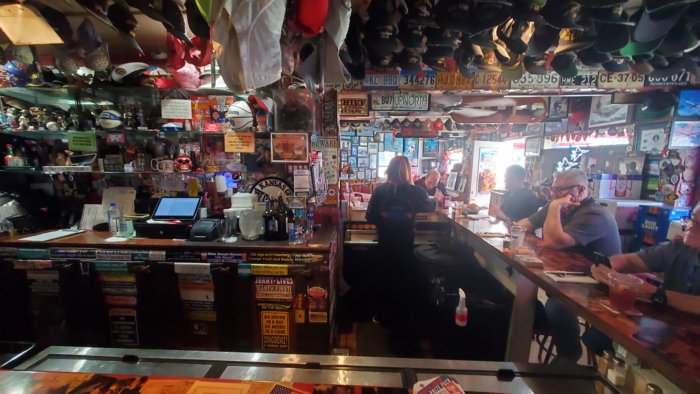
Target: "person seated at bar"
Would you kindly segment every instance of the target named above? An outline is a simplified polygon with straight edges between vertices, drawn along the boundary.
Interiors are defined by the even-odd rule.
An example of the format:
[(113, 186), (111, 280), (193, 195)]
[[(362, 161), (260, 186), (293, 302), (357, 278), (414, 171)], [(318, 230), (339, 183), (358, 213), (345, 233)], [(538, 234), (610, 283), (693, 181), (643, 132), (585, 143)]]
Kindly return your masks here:
[(505, 172), (505, 187), (508, 193), (505, 193), (503, 202), (500, 207), (492, 206), (489, 209), (489, 215), (502, 219), (506, 218), (514, 222), (521, 220), (530, 216), (537, 212), (540, 206), (538, 197), (532, 191), (525, 187), (526, 169), (519, 165), (512, 165), (507, 168)]
[(419, 289), (420, 278), (416, 277), (419, 270), (414, 264), (413, 252), (417, 213), (434, 212), (438, 207), (438, 199), (431, 198), (424, 189), (413, 184), (410, 162), (403, 156), (396, 156), (390, 161), (387, 171), (387, 182), (377, 187), (373, 192), (367, 208), (366, 218), (368, 222), (377, 226), (378, 250), (380, 265), (375, 269), (381, 285), (377, 312), (374, 321), (391, 328), (398, 326), (405, 328), (403, 321), (417, 310), (418, 303), (430, 297), (421, 298)]
[[(622, 253), (616, 220), (606, 209), (589, 196), (587, 173), (579, 169), (571, 169), (558, 174), (549, 190), (553, 200), (536, 213), (528, 218), (519, 221), (515, 224), (531, 231), (542, 227), (543, 239), (540, 245), (545, 248), (582, 250), (583, 248), (597, 252), (608, 257)], [(550, 296), (544, 308), (552, 333), (552, 339), (557, 349), (557, 356), (554, 361), (575, 363), (583, 355), (580, 339), (580, 327), (576, 314), (555, 299)]]
[(443, 196), (448, 195), (444, 185), (441, 180), (439, 172), (435, 170), (429, 170), (428, 173), (417, 182), (416, 181), (416, 186), (419, 186), (425, 190), (429, 196), (436, 197), (434, 198), (439, 199)]

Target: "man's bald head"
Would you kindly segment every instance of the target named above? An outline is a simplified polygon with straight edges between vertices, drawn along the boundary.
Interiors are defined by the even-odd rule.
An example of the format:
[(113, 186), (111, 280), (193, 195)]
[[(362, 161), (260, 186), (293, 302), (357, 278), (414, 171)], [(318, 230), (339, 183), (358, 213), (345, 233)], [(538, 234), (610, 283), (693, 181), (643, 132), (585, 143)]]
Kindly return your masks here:
[(434, 170), (429, 170), (425, 177), (425, 182), (428, 189), (429, 190), (437, 186), (439, 182), (440, 178), (440, 175), (438, 171)]

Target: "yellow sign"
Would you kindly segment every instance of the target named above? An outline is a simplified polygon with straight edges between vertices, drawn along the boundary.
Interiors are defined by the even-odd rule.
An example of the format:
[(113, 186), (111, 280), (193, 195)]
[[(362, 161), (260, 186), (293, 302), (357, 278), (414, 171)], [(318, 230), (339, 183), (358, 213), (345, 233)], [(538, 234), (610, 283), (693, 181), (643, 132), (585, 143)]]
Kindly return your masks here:
[(251, 153), (255, 152), (255, 137), (253, 132), (226, 132), (224, 136), (225, 148), (225, 152), (234, 152)]
[(96, 151), (96, 137), (95, 133), (89, 132), (68, 132), (68, 141), (69, 149), (73, 151)]
[(473, 80), (465, 78), (458, 72), (437, 72), (437, 76), (436, 87), (437, 90), (469, 90), (473, 88)]
[(289, 349), (289, 314), (286, 312), (273, 312), (265, 311), (261, 313), (262, 349)]
[(611, 73), (602, 70), (598, 75), (598, 88), (639, 88), (644, 87), (645, 75), (627, 72)]
[(276, 276), (288, 276), (288, 267), (285, 265), (278, 265), (256, 264), (251, 264), (251, 275)]
[(350, 94), (341, 94), (338, 101), (339, 113), (340, 115), (361, 116), (369, 116), (369, 105), (368, 94), (364, 93), (352, 93)]

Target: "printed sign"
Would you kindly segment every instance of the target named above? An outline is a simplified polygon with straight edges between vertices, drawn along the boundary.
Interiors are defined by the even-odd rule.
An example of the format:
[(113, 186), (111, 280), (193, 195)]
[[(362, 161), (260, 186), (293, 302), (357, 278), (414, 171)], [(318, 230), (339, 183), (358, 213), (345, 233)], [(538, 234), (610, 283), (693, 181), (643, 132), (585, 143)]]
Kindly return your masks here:
[(490, 71), (479, 71), (473, 73), (474, 77), (474, 89), (492, 89), (496, 90), (501, 89), (506, 89), (510, 87), (510, 82), (504, 78), (502, 76), (500, 72)]
[(98, 272), (124, 272), (124, 273), (128, 272), (128, 267), (125, 261), (94, 261), (93, 266), (94, 270)]
[(192, 119), (192, 104), (191, 100), (187, 99), (165, 99), (161, 101), (161, 117), (165, 119)]
[(252, 252), (247, 254), (246, 261), (250, 263), (254, 262), (269, 263), (294, 263), (298, 264), (315, 263), (321, 263), (325, 261), (324, 254), (300, 253), (287, 253), (265, 252)]
[(396, 110), (423, 111), (429, 110), (430, 102), (430, 93), (395, 93), (394, 106), (395, 111)]
[(293, 297), (293, 279), (286, 277), (255, 277), (256, 295), (256, 300), (263, 301), (292, 301)]
[[(216, 312), (214, 309), (214, 287), (211, 281), (211, 275), (178, 274), (179, 278), (178, 286), (185, 320), (202, 321), (209, 321), (213, 322), (217, 321)], [(197, 327), (193, 325), (191, 328), (193, 334), (200, 335), (207, 335), (209, 331), (200, 329), (207, 326)]]
[(289, 316), (288, 312), (278, 312), (262, 311), (261, 315), (262, 349), (289, 349)]
[(399, 73), (381, 74), (376, 74), (366, 73), (365, 79), (362, 84), (364, 89), (369, 90), (397, 90), (399, 87)]
[(472, 89), (474, 84), (474, 80), (463, 77), (461, 73), (457, 72), (437, 72), (436, 83), (436, 90), (468, 90)]
[(323, 169), (327, 184), (330, 185), (335, 185), (338, 183), (339, 175), (339, 165), (338, 154), (339, 144), (337, 138), (317, 138), (316, 141), (312, 141), (311, 144), (312, 149), (322, 153), (323, 163)]
[(284, 196), (289, 196), (294, 194), (294, 193), (290, 186), (284, 181), (278, 178), (264, 178), (254, 185), (253, 192), (257, 197), (257, 201), (262, 202), (267, 201), (278, 196), (279, 192), (282, 192)]
[(96, 151), (96, 134), (91, 132), (68, 132), (68, 141), (69, 149), (73, 151)]
[(549, 72), (543, 75), (536, 74), (532, 74), (525, 72), (519, 80), (511, 81), (510, 86), (513, 89), (555, 89), (559, 88), (560, 78), (556, 72)]
[(650, 87), (655, 86), (690, 86), (692, 79), (692, 74), (685, 70), (682, 70), (677, 73), (668, 77), (658, 78), (647, 76), (645, 80), (645, 85)]
[(203, 275), (207, 275), (211, 273), (210, 268), (210, 264), (206, 263), (174, 263), (174, 269), (175, 273), (180, 274), (188, 274)]
[(342, 116), (369, 116), (369, 105), (368, 94), (364, 93), (341, 93), (338, 100), (339, 114)]
[(598, 71), (579, 71), (575, 77), (571, 78), (562, 78), (560, 84), (561, 87), (572, 88), (596, 88), (598, 81)]
[(52, 260), (65, 260), (69, 259), (80, 260), (94, 260), (96, 257), (96, 249), (77, 249), (51, 248), (50, 255)]
[(326, 91), (322, 98), (322, 135), (329, 136), (337, 136), (339, 131), (338, 112), (338, 91)]
[(51, 268), (52, 264), (51, 260), (15, 260), (13, 263), (14, 269), (19, 270), (41, 270)]
[(58, 271), (52, 270), (29, 270), (27, 273), (27, 279), (29, 283), (29, 287), (32, 294), (39, 295), (58, 295), (60, 290)]
[(272, 157), (272, 162), (290, 162), (309, 163), (309, 154), (308, 135), (305, 133), (271, 133)]
[(423, 71), (419, 73), (415, 73), (402, 70), (399, 77), (399, 88), (402, 90), (431, 90), (435, 89), (436, 83), (436, 72), (431, 70), (429, 71)]
[(134, 309), (120, 308), (116, 308), (108, 310), (109, 317), (110, 329), (112, 336), (112, 341), (114, 345), (131, 346), (138, 346), (139, 342), (137, 322), (136, 312)]
[(226, 132), (224, 135), (224, 146), (225, 152), (234, 152), (251, 153), (255, 152), (255, 136), (253, 132)]
[(107, 133), (105, 139), (107, 144), (124, 144), (125, 142), (125, 137), (124, 133)]
[(394, 109), (394, 93), (372, 93), (371, 96), (370, 109), (373, 111), (390, 111)]
[(288, 265), (255, 264), (239, 264), (239, 275), (241, 274), (241, 270), (246, 270), (247, 268), (249, 274), (255, 275), (272, 276), (284, 276), (288, 275)]
[[(18, 248), (17, 251), (17, 259), (33, 259), (46, 260), (50, 259), (50, 252), (48, 249), (28, 248)], [(11, 256), (6, 256), (9, 257)]]
[(598, 75), (598, 88), (639, 88), (644, 87), (645, 80), (645, 76), (641, 74), (636, 74), (628, 72), (612, 73), (601, 71)]

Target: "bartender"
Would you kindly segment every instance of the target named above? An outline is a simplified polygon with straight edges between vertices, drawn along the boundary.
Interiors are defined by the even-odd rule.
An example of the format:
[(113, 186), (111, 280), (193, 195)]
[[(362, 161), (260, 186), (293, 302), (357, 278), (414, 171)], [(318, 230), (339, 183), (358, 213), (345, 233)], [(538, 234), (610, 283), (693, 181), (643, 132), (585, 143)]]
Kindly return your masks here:
[(489, 215), (515, 222), (529, 217), (538, 211), (540, 206), (540, 202), (537, 196), (525, 186), (526, 170), (522, 166), (516, 165), (512, 165), (505, 170), (505, 187), (507, 191), (504, 196), (503, 202), (500, 207), (492, 206), (489, 209)]
[(435, 170), (430, 170), (426, 175), (419, 180), (416, 184), (425, 190), (429, 196), (436, 197), (434, 198), (439, 199), (443, 196), (448, 195), (444, 185), (441, 180), (439, 172)]
[(366, 217), (368, 222), (377, 226), (378, 240), (378, 264), (376, 271), (381, 286), (377, 286), (379, 293), (378, 308), (374, 321), (388, 328), (408, 328), (407, 319), (418, 318), (417, 313), (420, 304), (429, 300), (429, 296), (421, 293), (421, 281), (417, 273), (421, 272), (414, 263), (413, 252), (417, 213), (434, 212), (438, 206), (437, 200), (428, 196), (427, 192), (422, 188), (413, 184), (410, 162), (403, 156), (396, 156), (390, 161), (387, 171), (387, 182), (376, 188), (372, 194), (367, 210)]

